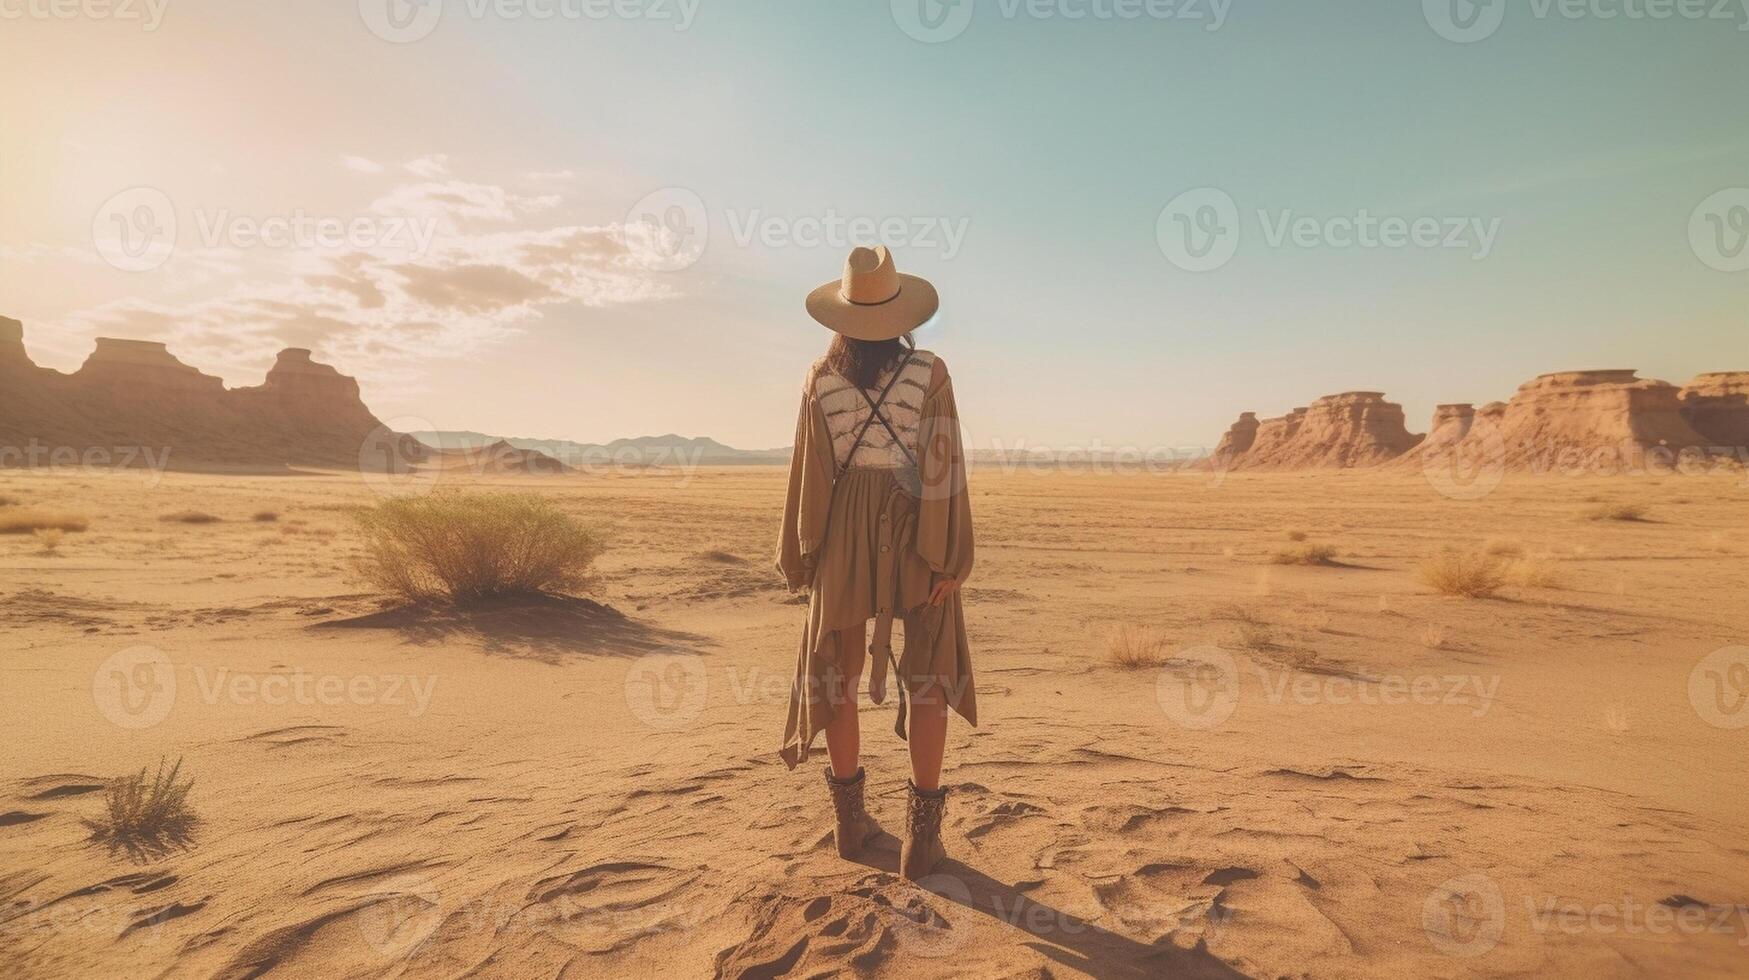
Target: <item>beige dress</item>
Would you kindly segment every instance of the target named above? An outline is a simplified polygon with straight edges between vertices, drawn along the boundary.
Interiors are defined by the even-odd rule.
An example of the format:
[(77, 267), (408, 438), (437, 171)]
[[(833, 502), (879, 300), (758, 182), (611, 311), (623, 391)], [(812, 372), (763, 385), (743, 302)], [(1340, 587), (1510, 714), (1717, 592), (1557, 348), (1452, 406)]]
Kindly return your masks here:
[[(936, 358), (928, 351), (916, 351), (896, 369), (901, 372), (880, 411), (895, 432), (874, 420), (853, 454), (856, 434), (870, 418), (870, 403), (893, 377), (890, 371), (867, 396), (817, 362), (806, 382), (797, 426), (777, 562), (792, 592), (805, 590), (811, 594), (781, 755), (791, 769), (802, 763), (838, 708), (829, 699), (847, 644), (860, 643), (869, 619), (876, 620), (870, 644), (870, 696), (883, 704), (890, 660), (901, 686), (897, 730), (903, 738), (907, 697), (943, 692), (949, 705), (975, 727), (977, 723), (972, 668), (959, 590), (939, 607), (927, 603), (934, 584), (944, 578), (965, 582), (973, 566), (973, 532), (958, 418), (950, 378), (933, 381)], [(892, 628), (895, 617), (903, 623), (903, 652), (893, 654)]]

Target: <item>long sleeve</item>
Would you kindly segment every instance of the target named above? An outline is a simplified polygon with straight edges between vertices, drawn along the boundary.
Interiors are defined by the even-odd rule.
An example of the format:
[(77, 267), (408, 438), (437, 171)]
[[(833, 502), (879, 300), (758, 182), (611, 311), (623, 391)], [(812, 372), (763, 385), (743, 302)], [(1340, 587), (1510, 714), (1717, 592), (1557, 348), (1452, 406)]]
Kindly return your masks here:
[(920, 503), (916, 550), (936, 574), (964, 582), (972, 571), (974, 556), (974, 534), (960, 424), (951, 379), (946, 377), (925, 396), (919, 435)]
[(804, 393), (798, 417), (789, 475), (787, 496), (777, 553), (777, 566), (792, 593), (811, 586), (819, 550), (824, 540), (829, 516), (833, 467), (832, 444), (823, 412), (814, 398), (811, 387)]

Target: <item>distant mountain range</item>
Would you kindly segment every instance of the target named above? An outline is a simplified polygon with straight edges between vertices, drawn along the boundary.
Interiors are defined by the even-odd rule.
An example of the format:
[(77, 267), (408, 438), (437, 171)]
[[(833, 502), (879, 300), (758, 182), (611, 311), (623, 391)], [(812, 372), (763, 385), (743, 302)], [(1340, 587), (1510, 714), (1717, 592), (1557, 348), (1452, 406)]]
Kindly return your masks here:
[(581, 443), (569, 440), (495, 436), (473, 431), (421, 431), (410, 434), (430, 447), (449, 450), (485, 448), (502, 441), (517, 449), (536, 451), (572, 467), (580, 468), (610, 464), (624, 465), (671, 466), (724, 465), (788, 463), (790, 448), (747, 450), (733, 448), (708, 437), (684, 437), (676, 434), (620, 439), (604, 444)]

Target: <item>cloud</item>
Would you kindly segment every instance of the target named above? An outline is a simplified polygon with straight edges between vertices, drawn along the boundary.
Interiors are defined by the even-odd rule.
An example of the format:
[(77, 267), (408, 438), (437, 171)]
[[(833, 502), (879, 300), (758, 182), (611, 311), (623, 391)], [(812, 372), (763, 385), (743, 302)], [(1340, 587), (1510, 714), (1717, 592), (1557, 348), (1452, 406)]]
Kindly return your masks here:
[(448, 155), (439, 153), (428, 155), (409, 162), (404, 165), (404, 169), (415, 176), (432, 179), (448, 176), (450, 172), (448, 165)]
[(382, 164), (362, 157), (348, 155), (342, 157), (342, 164), (348, 170), (356, 173), (369, 174), (375, 174), (383, 172), (385, 168)]
[[(518, 333), (561, 303), (600, 307), (661, 301), (677, 295), (671, 279), (650, 273), (638, 260), (635, 237), (619, 226), (548, 225), (538, 216), (565, 202), (558, 196), (524, 197), (495, 184), (449, 179), (417, 182), (394, 188), (368, 205), (371, 214), (434, 220), (437, 234), (425, 249), (379, 244), (340, 251), (253, 250), (240, 254), (180, 250), (150, 281), (159, 288), (154, 298), (112, 302), (65, 317), (53, 325), (70, 336), (118, 336), (165, 341), (182, 360), (236, 383), (253, 381), (283, 347), (304, 347), (380, 389), (415, 386), (428, 359), (471, 356)], [(206, 278), (208, 288), (227, 282), (222, 294), (179, 301), (179, 287), (191, 274)]]

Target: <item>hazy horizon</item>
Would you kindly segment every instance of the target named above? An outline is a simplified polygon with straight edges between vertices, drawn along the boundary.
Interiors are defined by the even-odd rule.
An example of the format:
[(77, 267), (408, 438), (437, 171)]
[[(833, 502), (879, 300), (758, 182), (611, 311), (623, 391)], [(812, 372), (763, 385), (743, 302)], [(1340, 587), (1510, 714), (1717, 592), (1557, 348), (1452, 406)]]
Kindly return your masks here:
[[(1730, 96), (1749, 80), (1749, 16), (1651, 19), (1513, 6), (1487, 36), (1466, 40), (1424, 3), (1387, 11), (1223, 4), (961, 4), (936, 28), (902, 4), (833, 9), (786, 2), (739, 12), (652, 0), (605, 19), (561, 3), (551, 9), (465, 2), (405, 9), (436, 20), (383, 21), (375, 0), (310, 11), (171, 0), (121, 16), (11, 16), (0, 49), (0, 106), (20, 139), (0, 153), (9, 199), (0, 234), (0, 314), (24, 320), (29, 353), (44, 366), (75, 369), (97, 335), (162, 340), (185, 362), (236, 386), (258, 383), (280, 347), (303, 347), (361, 381), (368, 405), (392, 425), (589, 442), (674, 431), (751, 449), (787, 443), (802, 374), (829, 336), (801, 310), (806, 290), (836, 276), (851, 241), (888, 240), (902, 269), (930, 277), (944, 294), (943, 314), (917, 337), (951, 364), (974, 446), (1208, 446), (1244, 410), (1272, 417), (1336, 391), (1381, 389), (1424, 432), (1435, 403), (1498, 401), (1539, 373), (1616, 366), (1679, 384), (1702, 372), (1749, 369), (1742, 305), (1749, 193), (1749, 108)], [(174, 222), (174, 249), (138, 246)]]

